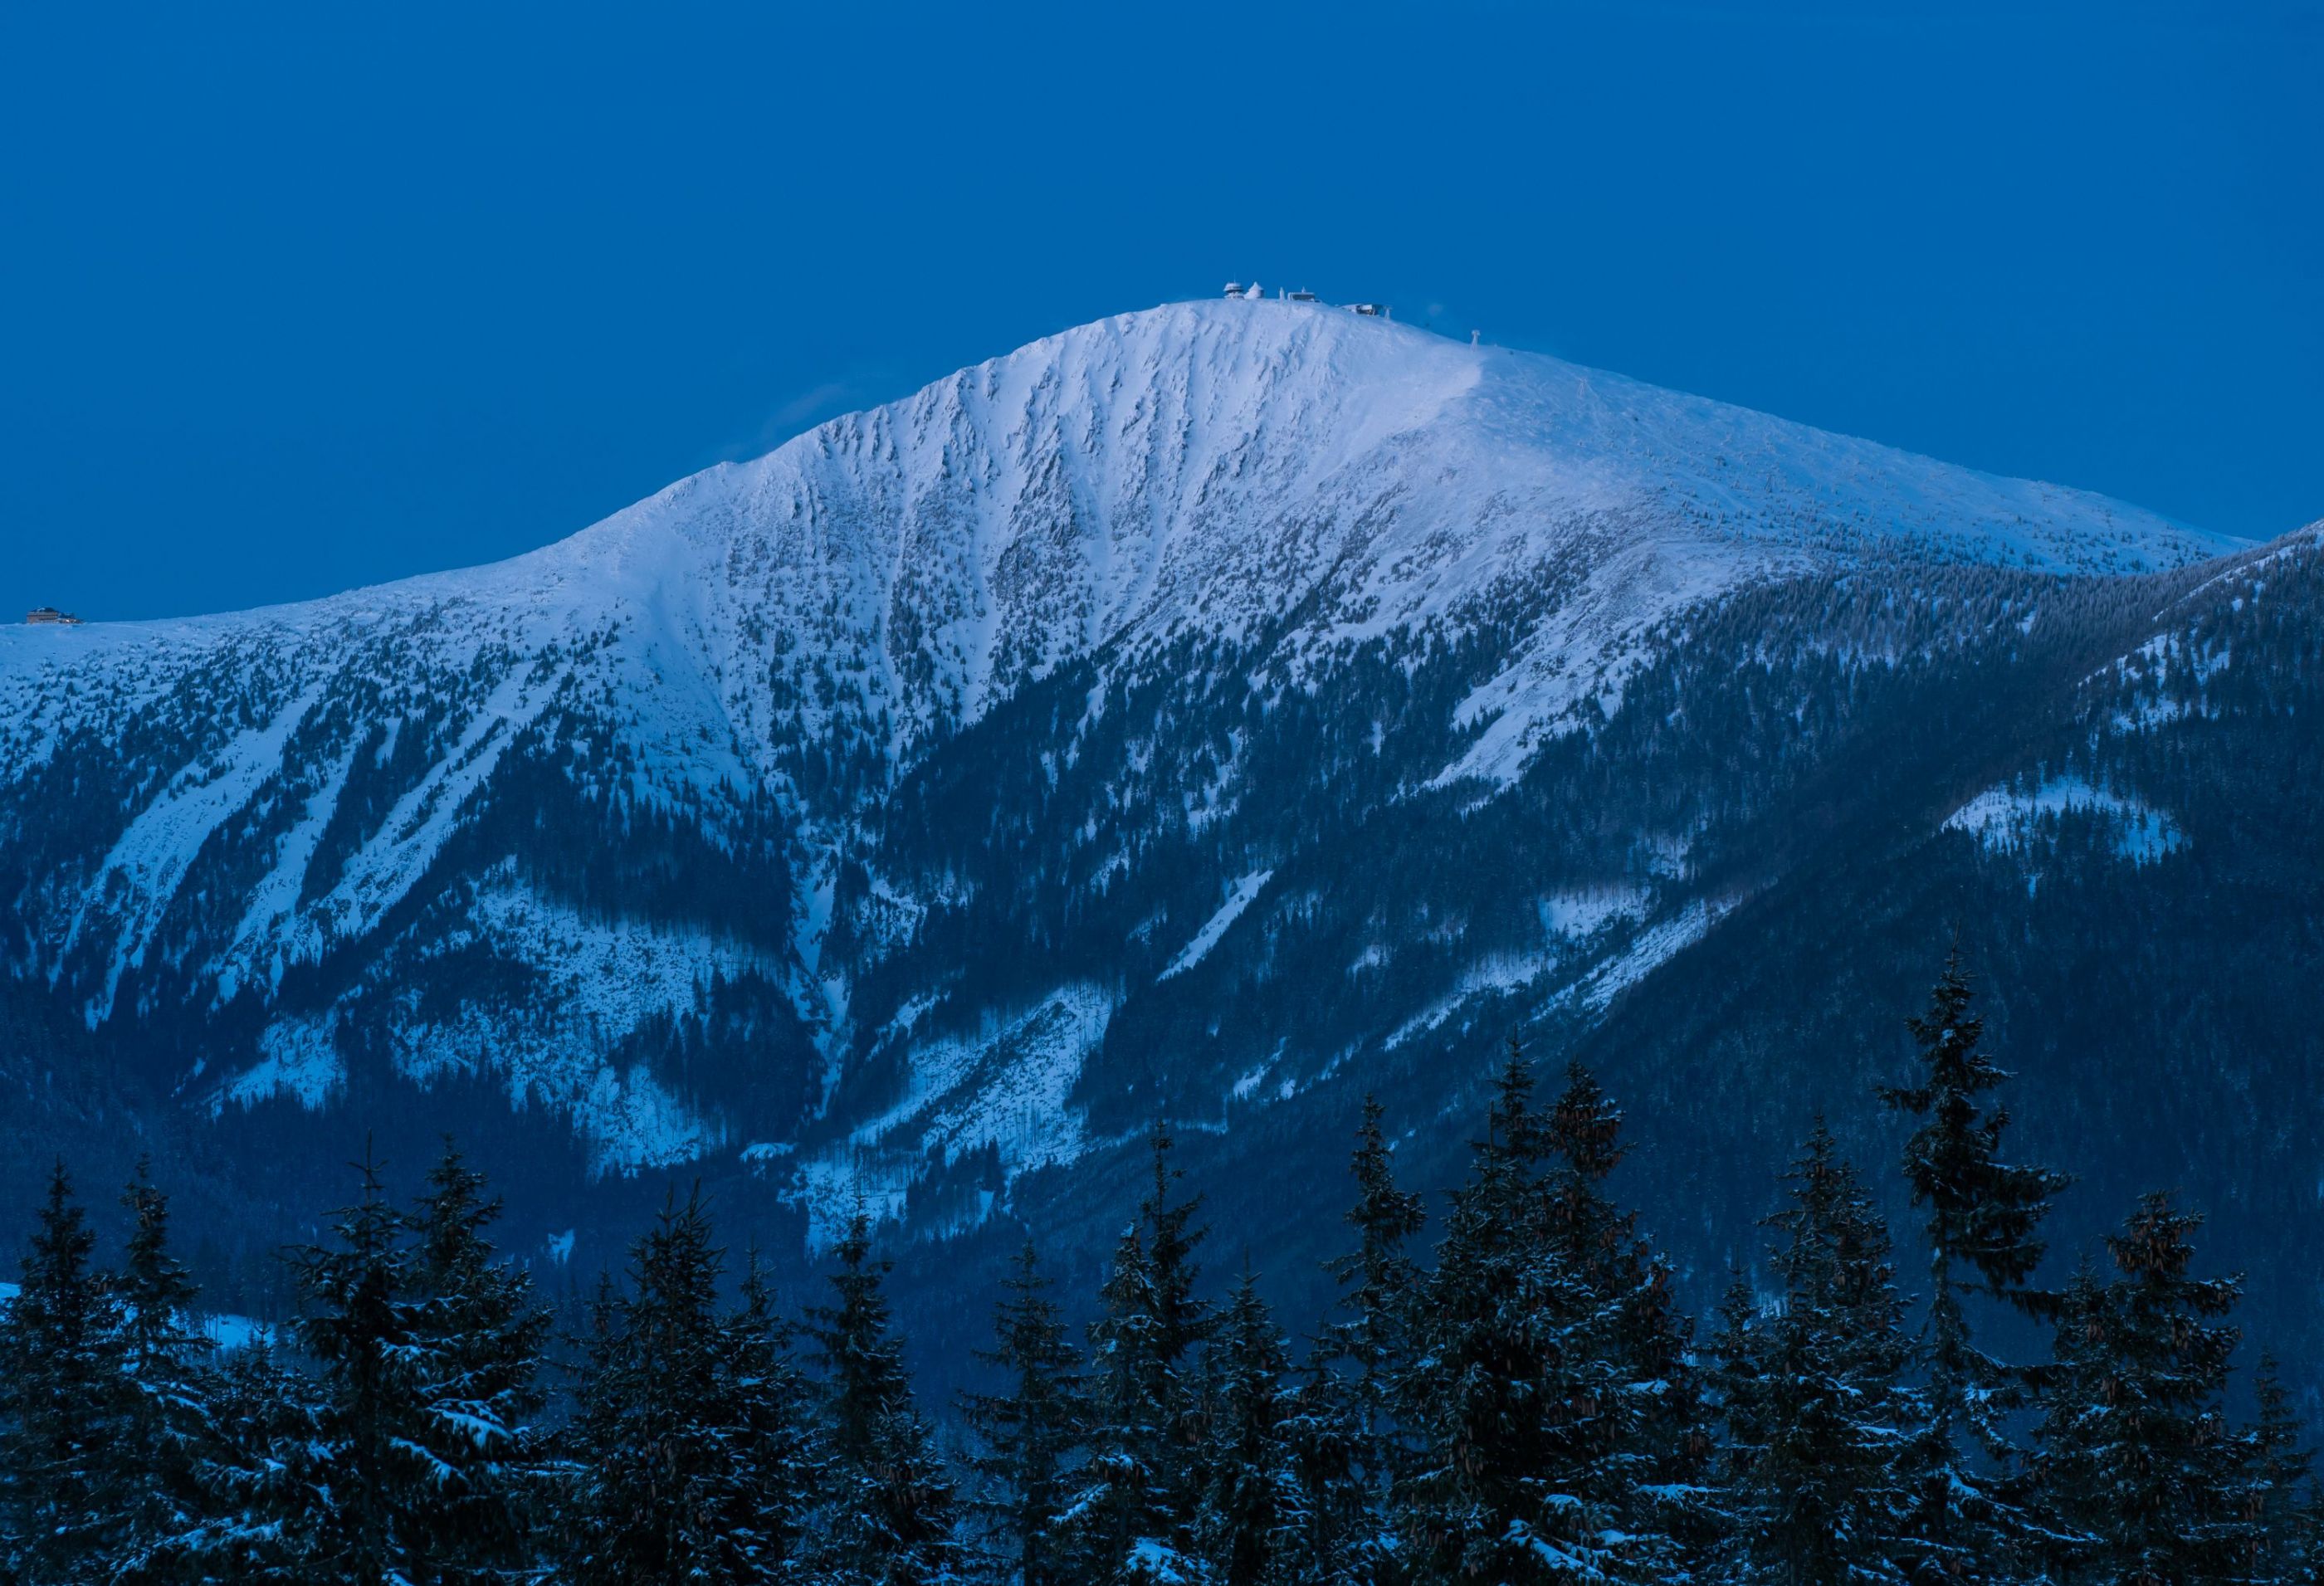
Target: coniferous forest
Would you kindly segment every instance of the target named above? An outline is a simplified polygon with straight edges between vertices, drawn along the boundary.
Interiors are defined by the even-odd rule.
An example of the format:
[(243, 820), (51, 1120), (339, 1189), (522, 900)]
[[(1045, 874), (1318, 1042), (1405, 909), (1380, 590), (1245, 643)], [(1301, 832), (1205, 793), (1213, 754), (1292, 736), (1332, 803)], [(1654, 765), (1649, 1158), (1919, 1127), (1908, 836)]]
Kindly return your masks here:
[[(2293, 1583), (2317, 1579), (2324, 1530), (2301, 1423), (2270, 1360), (2240, 1337), (2236, 1277), (2206, 1274), (2200, 1217), (2159, 1191), (2129, 1206), (2102, 1250), (2048, 1251), (2043, 1223), (2068, 1173), (2013, 1157), (2004, 1071), (1984, 1047), (1971, 984), (1957, 954), (1910, 1027), (1919, 1062), (1878, 1095), (1897, 1124), (1893, 1161), (1851, 1162), (1821, 1125), (1791, 1149), (1755, 1260), (1716, 1294), (1690, 1293), (1616, 1190), (1628, 1140), (1618, 1104), (1584, 1066), (1537, 1076), (1514, 1041), (1472, 1139), (1466, 1178), (1433, 1199), (1396, 1176), (1397, 1120), (1369, 1103), (1352, 1146), (1335, 1310), (1308, 1338), (1292, 1339), (1155, 1130), (1149, 1181), (1093, 1295), (1056, 1293), (1028, 1239), (996, 1306), (972, 1390), (945, 1404), (918, 1397), (882, 1289), (881, 1230), (860, 1213), (835, 1244), (817, 1293), (782, 1295), (700, 1194), (678, 1194), (567, 1326), (493, 1241), (496, 1205), (483, 1174), (450, 1145), (408, 1194), (365, 1160), (320, 1240), (281, 1252), (297, 1319), (218, 1343), (171, 1238), (168, 1196), (142, 1170), (108, 1216), (57, 1166), (0, 1323), (0, 1580), (14, 1586), (120, 1582), (927, 1583), (1678, 1582)], [(1886, 1226), (1870, 1176), (1895, 1173), (1911, 1196), (1911, 1225)]]

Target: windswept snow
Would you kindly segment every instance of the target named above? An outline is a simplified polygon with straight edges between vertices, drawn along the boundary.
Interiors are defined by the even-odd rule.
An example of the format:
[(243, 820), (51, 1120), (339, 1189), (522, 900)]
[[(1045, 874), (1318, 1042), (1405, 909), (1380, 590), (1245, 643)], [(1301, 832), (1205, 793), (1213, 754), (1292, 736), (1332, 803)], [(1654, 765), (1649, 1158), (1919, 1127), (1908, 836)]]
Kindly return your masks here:
[[(93, 1029), (110, 1014), (123, 972), (143, 959), (159, 922), (198, 851), (224, 820), (247, 804), (281, 762), (286, 741), (316, 703), (322, 690), (317, 684), (262, 726), (237, 736), (219, 752), (183, 767), (155, 800), (142, 809), (106, 856), (90, 888), (90, 900), (102, 896), (115, 926), (114, 945), (102, 990), (88, 1004), (88, 1020)], [(86, 905), (75, 918), (64, 947), (70, 952), (90, 916)]]
[[(769, 967), (756, 952), (703, 932), (591, 916), (500, 877), (478, 890), (468, 913), (469, 930), (447, 949), (484, 948), (506, 963), (537, 966), (530, 998), (514, 1010), (461, 1009), (447, 1015), (425, 1016), (410, 999), (397, 995), (390, 1031), (400, 1071), (423, 1084), (451, 1072), (499, 1074), (515, 1104), (546, 1103), (568, 1114), (577, 1133), (593, 1145), (600, 1171), (629, 1171), (689, 1160), (717, 1140), (717, 1133), (641, 1068), (617, 1066), (610, 1053), (648, 1019), (690, 1012), (712, 981)], [(342, 1079), (335, 1010), (318, 1016), (278, 1017), (260, 1037), (260, 1062), (227, 1081), (213, 1096), (213, 1110), (287, 1097), (311, 1110), (324, 1104)]]

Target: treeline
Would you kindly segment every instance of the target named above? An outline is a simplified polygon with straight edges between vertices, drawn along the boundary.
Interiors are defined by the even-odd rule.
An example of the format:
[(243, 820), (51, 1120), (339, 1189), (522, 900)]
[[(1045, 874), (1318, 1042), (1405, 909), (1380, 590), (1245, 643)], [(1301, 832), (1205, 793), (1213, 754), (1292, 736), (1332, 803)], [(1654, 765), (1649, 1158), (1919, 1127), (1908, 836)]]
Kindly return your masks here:
[[(1929, 1267), (1925, 1305), (1901, 1289), (1891, 1236), (1863, 1179), (1819, 1126), (1791, 1163), (1759, 1283), (1738, 1274), (1702, 1340), (1665, 1261), (1608, 1186), (1626, 1151), (1620, 1112), (1580, 1066), (1547, 1098), (1513, 1045), (1461, 1184), (1432, 1231), (1424, 1200), (1396, 1182), (1387, 1120), (1369, 1104), (1357, 1139), (1339, 1310), (1297, 1355), (1247, 1269), (1221, 1298), (1201, 1282), (1201, 1212), (1157, 1130), (1149, 1191), (1110, 1261), (1081, 1343), (1028, 1244), (998, 1304), (985, 1387), (939, 1424), (915, 1398), (863, 1215), (847, 1228), (825, 1290), (796, 1317), (779, 1305), (754, 1253), (730, 1268), (699, 1198), (670, 1204), (565, 1342), (522, 1271), (494, 1253), (483, 1179), (449, 1149), (410, 1208), (392, 1203), (373, 1166), (326, 1242), (286, 1253), (302, 1304), (287, 1336), (220, 1351), (193, 1327), (196, 1291), (169, 1247), (167, 1201), (142, 1173), (122, 1198), (130, 1226), (118, 1270), (98, 1269), (89, 1224), (60, 1166), (0, 1325), (0, 1579), (8, 1582), (734, 1583), (1306, 1586), (1310, 1583), (1989, 1582), (2282, 1586), (2318, 1579), (2319, 1514), (2290, 1397), (2263, 1361), (2247, 1421), (2227, 1407), (2236, 1283), (2194, 1276), (2194, 1218), (2153, 1194), (2062, 1288), (2041, 1288), (2043, 1221), (2065, 1176), (2008, 1159), (1993, 1065), (1957, 961), (1913, 1026), (1921, 1064), (1881, 1098), (1911, 1125), (1901, 1157)], [(2036, 1335), (2011, 1314), (2052, 1335), (2045, 1358), (2006, 1360), (1997, 1338)]]

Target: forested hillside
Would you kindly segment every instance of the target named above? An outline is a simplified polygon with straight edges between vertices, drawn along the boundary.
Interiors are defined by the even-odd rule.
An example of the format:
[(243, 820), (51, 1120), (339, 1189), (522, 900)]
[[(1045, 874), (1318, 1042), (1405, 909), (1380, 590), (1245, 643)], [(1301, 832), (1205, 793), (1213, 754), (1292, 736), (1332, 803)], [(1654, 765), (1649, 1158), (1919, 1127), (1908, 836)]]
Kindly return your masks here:
[[(2293, 1586), (2324, 1563), (2324, 1520), (2302, 1427), (2274, 1362), (2243, 1339), (2238, 1279), (2217, 1275), (2204, 1220), (2160, 1190), (2128, 1202), (2118, 1228), (2073, 1266), (2047, 1249), (2065, 1171), (2018, 1157), (2006, 1074), (1987, 1051), (1976, 992), (1957, 954), (1908, 1029), (1909, 1053), (1874, 1096), (1904, 1140), (1890, 1162), (1855, 1162), (1820, 1120), (1790, 1151), (1769, 1216), (1729, 1231), (1753, 1259), (1723, 1277), (1714, 1314), (1618, 1190), (1641, 1139), (1585, 1065), (1545, 1085), (1512, 1041), (1447, 1195), (1415, 1194), (1396, 1111), (1368, 1098), (1351, 1138), (1324, 1315), (1296, 1337), (1161, 1127), (1144, 1144), (1140, 1198), (1091, 1286), (1060, 1286), (1035, 1237), (1022, 1237), (960, 1393), (915, 1386), (872, 1217), (853, 1213), (814, 1279), (779, 1292), (750, 1240), (738, 1253), (699, 1190), (669, 1199), (625, 1262), (564, 1314), (494, 1244), (503, 1210), (474, 1166), (448, 1147), (408, 1201), (367, 1158), (318, 1240), (283, 1251), (295, 1318), (281, 1330), (198, 1328), (200, 1296), (171, 1245), (169, 1199), (141, 1168), (121, 1198), (119, 1265), (99, 1265), (90, 1220), (60, 1165), (34, 1221), (21, 1287), (0, 1301), (0, 1568), (24, 1581), (398, 1581), (1132, 1583), (2089, 1581)], [(1884, 1180), (1904, 1191), (1910, 1220), (1894, 1231), (1875, 1193)]]

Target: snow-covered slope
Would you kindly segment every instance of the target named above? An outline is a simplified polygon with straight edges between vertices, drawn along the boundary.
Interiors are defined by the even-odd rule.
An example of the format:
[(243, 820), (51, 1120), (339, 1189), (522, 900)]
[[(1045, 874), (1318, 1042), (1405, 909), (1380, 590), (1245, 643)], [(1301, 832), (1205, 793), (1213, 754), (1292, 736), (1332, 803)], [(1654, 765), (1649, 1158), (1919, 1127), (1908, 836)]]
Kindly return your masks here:
[[(482, 1073), (570, 1116), (607, 1167), (636, 1166), (742, 1145), (707, 1082), (682, 1083), (638, 1045), (691, 1018), (709, 1028), (720, 987), (774, 987), (776, 1010), (736, 1017), (750, 1041), (784, 1019), (817, 1054), (806, 1111), (837, 1130), (855, 1065), (904, 1069), (859, 1120), (875, 1136), (925, 1115), (957, 1134), (982, 1113), (945, 1085), (974, 1083), (1057, 1110), (1102, 1010), (1042, 1049), (1040, 1078), (1010, 1088), (953, 1029), (916, 1040), (892, 985), (875, 1019), (857, 1006), (860, 984), (983, 882), (929, 862), (892, 876), (881, 857), (887, 799), (1000, 705), (1067, 669), (1085, 669), (1085, 707), (1055, 719), (1051, 781), (1078, 752), (1107, 692), (1149, 682), (1328, 693), (1360, 654), (1464, 657), (1459, 694), (1430, 728), (1447, 746), (1413, 786), (1507, 788), (1555, 735), (1620, 709), (1624, 679), (1707, 600), (1759, 580), (1953, 563), (2061, 572), (2136, 573), (2215, 555), (2237, 544), (2089, 493), (1982, 475), (1534, 355), (1472, 347), (1323, 305), (1217, 300), (1169, 306), (1080, 327), (797, 438), (758, 461), (709, 469), (536, 554), (297, 605), (174, 622), (0, 631), (0, 881), (12, 893), (0, 971), (44, 980), (93, 1026), (138, 1019), (207, 1030), (180, 1082), (213, 1108), (329, 1099), (364, 1018), (403, 1074)], [(1244, 743), (1231, 702), (1182, 741), (1150, 733), (1125, 749), (1125, 777), (1163, 759), (1212, 768), (1167, 828), (1194, 831), (1235, 805)], [(1198, 914), (1155, 935), (1175, 984), (1266, 894), (1273, 853), (1226, 854)], [(979, 1014), (991, 1042), (1059, 1007), (1112, 1003), (1075, 975)], [(1100, 890), (1136, 871), (1142, 837), (1106, 859)], [(445, 965), (503, 967), (489, 997)], [(698, 877), (740, 877), (714, 906)], [(657, 859), (618, 859), (651, 830)]]

